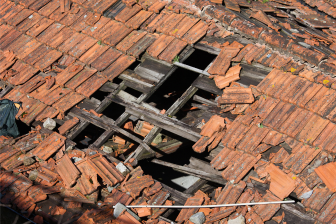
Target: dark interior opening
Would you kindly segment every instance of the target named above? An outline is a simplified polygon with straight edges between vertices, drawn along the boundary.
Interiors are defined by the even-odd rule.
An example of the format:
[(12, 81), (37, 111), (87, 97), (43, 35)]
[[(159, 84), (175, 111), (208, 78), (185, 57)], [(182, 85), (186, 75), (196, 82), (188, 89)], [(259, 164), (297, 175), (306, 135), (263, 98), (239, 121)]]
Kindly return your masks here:
[[(88, 146), (96, 141), (105, 131), (105, 130), (98, 127), (92, 124), (90, 124), (79, 134), (78, 135), (73, 141), (77, 143), (76, 147), (80, 149), (84, 149), (88, 147)], [(92, 140), (89, 140), (90, 139)]]

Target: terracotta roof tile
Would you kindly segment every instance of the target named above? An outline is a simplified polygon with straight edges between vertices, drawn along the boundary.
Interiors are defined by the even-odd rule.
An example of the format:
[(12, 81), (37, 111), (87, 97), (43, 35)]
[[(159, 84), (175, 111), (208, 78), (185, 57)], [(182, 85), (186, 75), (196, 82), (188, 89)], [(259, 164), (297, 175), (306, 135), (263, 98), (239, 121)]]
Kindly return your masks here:
[(75, 32), (70, 29), (66, 27), (52, 37), (49, 38), (46, 44), (54, 48), (59, 48), (57, 47), (62, 46), (61, 44), (65, 42), (68, 39), (73, 36)]
[(250, 88), (238, 87), (229, 87), (224, 89), (223, 94), (218, 100), (218, 104), (222, 104), (239, 103), (250, 103), (254, 102), (254, 98), (252, 92)]
[(99, 1), (95, 6), (94, 4), (93, 10), (98, 13), (102, 13), (110, 7), (115, 3), (118, 1), (114, 0), (107, 0), (105, 1)]
[(142, 10), (139, 12), (125, 23), (126, 26), (130, 28), (137, 29), (154, 13), (150, 12), (147, 11)]
[(35, 156), (43, 160), (46, 160), (62, 146), (63, 146), (64, 142), (66, 138), (60, 135), (55, 132), (52, 133), (54, 134), (52, 134), (48, 137), (37, 147), (28, 153), (28, 155)]
[(24, 175), (22, 174), (18, 174), (17, 177), (18, 177), (9, 187), (9, 189), (14, 191), (15, 193), (24, 192), (33, 185), (33, 182), (28, 178)]
[(135, 44), (143, 38), (143, 37), (148, 33), (143, 31), (139, 30), (141, 31), (133, 31), (119, 43), (116, 47), (116, 48), (124, 53), (128, 50)]
[(58, 87), (56, 88), (54, 88), (51, 92), (46, 95), (41, 99), (40, 100), (46, 104), (48, 105), (52, 105), (53, 104), (70, 93), (70, 90), (66, 88)]
[(3, 50), (10, 44), (14, 41), (19, 37), (23, 34), (22, 33), (18, 31), (14, 30), (12, 30), (10, 31), (0, 39), (0, 49)]
[(217, 75), (214, 79), (215, 82), (217, 87), (221, 89), (225, 87), (229, 86), (229, 84), (240, 79), (240, 72), (241, 68), (239, 64), (229, 68), (230, 69), (226, 72), (225, 76)]
[(208, 71), (211, 74), (222, 75), (226, 74), (226, 72), (230, 66), (231, 59), (237, 55), (240, 50), (239, 48), (234, 48), (226, 47), (222, 49), (220, 53), (216, 58), (212, 65), (211, 66)]
[(271, 164), (266, 167), (267, 172), (271, 175), (270, 191), (278, 197), (283, 200), (286, 197), (295, 189), (295, 183), (293, 179), (288, 175), (282, 171), (276, 166), (273, 164)]
[(97, 72), (97, 70), (88, 68), (89, 67), (85, 67), (83, 70), (78, 73), (68, 81), (64, 86), (70, 89), (74, 90), (84, 82), (92, 76)]
[(154, 4), (151, 5), (148, 9), (148, 11), (150, 11), (158, 14), (162, 8), (163, 9), (166, 5), (167, 3), (163, 1), (155, 1)]
[(311, 143), (314, 141), (327, 125), (328, 125), (329, 121), (322, 118), (316, 115), (313, 115), (309, 120), (300, 133), (296, 136), (299, 140), (304, 142)]
[(130, 56), (123, 55), (120, 57), (108, 67), (108, 68), (104, 70), (103, 75), (105, 76), (111, 81), (129, 67), (135, 60), (135, 58)]
[(175, 26), (170, 29), (168, 34), (173, 36), (177, 38), (181, 38), (196, 24), (199, 20), (200, 19), (196, 18), (186, 15), (182, 20), (175, 24)]
[(39, 47), (42, 44), (34, 39), (32, 39), (27, 42), (25, 41), (21, 47), (16, 50), (16, 56), (20, 59), (22, 59)]
[(317, 167), (315, 170), (315, 171), (326, 185), (329, 189), (330, 191), (335, 192), (336, 190), (336, 176), (335, 172), (336, 164), (335, 162), (333, 162)]
[(76, 179), (80, 176), (80, 172), (78, 170), (72, 162), (67, 154), (65, 154), (62, 158), (57, 161), (57, 163), (56, 170), (63, 180), (66, 186), (69, 188), (74, 184), (76, 183)]
[(249, 129), (250, 128), (239, 122), (234, 122), (229, 128), (226, 133), (222, 140), (222, 144), (228, 147), (229, 148), (234, 149), (235, 147), (245, 135)]
[(319, 53), (315, 51), (313, 51), (299, 45), (293, 44), (292, 44), (289, 49), (291, 52), (291, 53), (312, 64), (317, 66), (322, 59), (326, 57), (325, 56), (323, 53)]
[(41, 8), (38, 12), (40, 14), (46, 17), (47, 17), (52, 13), (58, 8), (59, 8), (59, 4), (60, 5), (58, 1), (50, 1), (50, 2)]
[(205, 35), (208, 28), (208, 26), (205, 22), (201, 21), (200, 21), (192, 27), (182, 38), (182, 40), (186, 41), (189, 44), (193, 44), (195, 43)]
[(70, 49), (69, 49), (68, 53), (72, 56), (79, 58), (88, 50), (97, 42), (95, 39), (86, 36), (79, 42)]
[(245, 61), (246, 60), (250, 65), (254, 59), (261, 53), (265, 51), (265, 47), (264, 46), (260, 47), (259, 47), (255, 45), (250, 49), (252, 50), (248, 51), (244, 57)]
[(1, 38), (9, 32), (9, 31), (13, 30), (12, 26), (6, 25), (7, 24), (2, 24), (0, 27), (1, 28), (0, 31), (0, 38)]
[(232, 59), (232, 61), (236, 62), (240, 62), (244, 57), (254, 46), (253, 44), (247, 44), (238, 54), (237, 56)]
[(227, 180), (229, 181), (233, 181), (233, 183), (238, 183), (250, 170), (254, 165), (261, 157), (261, 155), (260, 155), (256, 157), (244, 153), (238, 158), (231, 162), (227, 168), (222, 172), (222, 177)]
[(91, 167), (86, 159), (83, 159), (75, 164), (82, 174), (80, 178), (77, 180), (77, 184), (74, 188), (78, 187), (81, 193), (85, 195), (90, 194), (96, 190), (99, 185), (97, 177), (98, 174), (97, 173), (92, 166)]
[(231, 26), (255, 38), (258, 38), (259, 34), (263, 31), (263, 28), (262, 27), (258, 27), (254, 24), (249, 22), (250, 21), (239, 19), (237, 19), (232, 22)]
[(159, 182), (154, 182), (156, 183), (151, 186), (145, 189), (144, 192), (143, 192), (146, 197), (148, 197), (160, 191), (161, 190), (162, 186)]
[(61, 86), (64, 86), (67, 81), (68, 83), (68, 81), (82, 70), (83, 70), (84, 66), (80, 63), (76, 62), (75, 63), (69, 66), (56, 76), (56, 83)]
[(76, 125), (79, 121), (79, 119), (75, 117), (72, 119), (70, 119), (64, 122), (65, 123), (58, 128), (60, 134), (63, 135), (69, 130)]
[(175, 38), (170, 36), (165, 36), (167, 35), (162, 34), (158, 39), (154, 41), (154, 42), (147, 50), (148, 54), (152, 56), (153, 57), (157, 58), (161, 52), (163, 52), (167, 47)]
[(278, 132), (274, 131), (270, 131), (262, 141), (263, 142), (267, 144), (269, 144), (275, 146), (279, 144), (284, 141), (284, 135)]
[(33, 78), (28, 81), (30, 82), (27, 82), (23, 85), (21, 86), (20, 91), (20, 92), (25, 93), (29, 93), (33, 91), (37, 88), (45, 83), (45, 79), (41, 76), (34, 76)]
[(113, 189), (111, 193), (111, 194), (108, 195), (104, 200), (105, 203), (109, 203), (108, 204), (113, 206), (117, 204), (118, 202), (125, 205), (129, 205), (133, 199), (128, 195), (127, 194), (120, 191), (116, 189)]
[[(110, 29), (111, 35), (108, 35), (104, 34), (105, 36), (103, 39), (104, 42), (112, 46), (115, 46), (121, 41), (129, 34), (132, 32), (132, 29), (128, 28), (123, 24), (121, 23), (117, 23), (119, 24), (116, 24), (112, 27)], [(113, 34), (115, 35), (112, 36), (112, 34)]]
[(62, 44), (58, 46), (58, 50), (60, 50), (62, 52), (67, 53), (69, 51), (84, 39), (86, 36), (82, 34), (75, 32), (74, 32), (72, 36), (65, 40)]
[(122, 54), (114, 49), (110, 48), (109, 47), (107, 51), (106, 51), (95, 60), (91, 63), (91, 66), (99, 71), (103, 71), (104, 70), (110, 65), (118, 59)]
[(42, 32), (36, 37), (37, 40), (44, 43), (48, 43), (50, 39), (51, 38), (53, 37), (64, 28), (64, 25), (55, 22), (55, 23), (52, 24)]
[(174, 39), (174, 40), (170, 42), (170, 43), (164, 51), (160, 54), (158, 58), (160, 59), (168, 62), (171, 63), (175, 57), (176, 56), (187, 46), (187, 43), (178, 39)]
[(9, 82), (14, 85), (17, 85), (25, 83), (27, 81), (38, 72), (38, 70), (20, 61), (16, 61), (12, 68), (16, 73), (8, 79)]
[(63, 17), (62, 18), (62, 19), (58, 21), (62, 24), (67, 26), (71, 26), (74, 22), (81, 18), (81, 16), (85, 14), (87, 10), (83, 8), (79, 7), (75, 7), (73, 6), (72, 5), (71, 10), (76, 9), (78, 9), (78, 12), (74, 13), (71, 13), (71, 12), (65, 15), (67, 16)]
[(7, 160), (7, 159), (20, 152), (20, 150), (15, 148), (12, 146), (7, 145), (3, 147), (0, 150), (0, 156), (1, 154), (0, 163), (1, 163)]
[[(259, 205), (253, 206), (253, 209), (255, 213), (259, 215), (259, 216), (264, 222), (270, 220), (275, 213), (280, 209), (280, 205), (278, 204), (273, 204), (271, 205)], [(266, 201), (279, 201), (279, 198), (278, 198), (271, 193), (272, 192), (267, 191), (267, 192), (263, 197), (261, 201), (265, 202)]]
[(325, 223), (331, 223), (335, 221), (335, 213), (336, 209), (335, 205), (336, 195), (334, 194), (324, 206), (320, 212), (317, 217), (318, 220)]
[[(28, 17), (33, 14), (33, 11), (28, 9), (24, 9), (18, 13), (13, 17), (11, 17), (11, 18), (7, 20), (7, 23), (13, 26), (16, 26), (23, 21)], [(5, 17), (1, 18), (4, 19), (4, 18)]]
[(269, 132), (270, 130), (267, 128), (261, 128), (255, 125), (252, 125), (248, 132), (247, 132), (245, 136), (239, 143), (236, 148), (240, 150), (244, 151), (248, 153), (253, 153), (254, 151)]
[(43, 56), (43, 58), (38, 61), (34, 64), (34, 66), (42, 71), (50, 66), (58, 59), (62, 56), (62, 53), (58, 51), (54, 50), (51, 50), (50, 52), (49, 50), (47, 54)]
[(46, 45), (42, 44), (28, 55), (27, 56), (23, 58), (23, 61), (31, 65), (34, 65), (35, 63), (43, 58), (43, 56), (52, 51), (52, 49), (49, 49)]
[(31, 36), (36, 37), (47, 28), (53, 23), (53, 20), (47, 19), (48, 18), (43, 18), (30, 28), (26, 33), (27, 35)]
[(176, 25), (177, 24), (183, 19), (184, 19), (185, 15), (183, 14), (179, 14), (171, 13), (168, 18), (157, 27), (156, 31), (160, 33), (165, 33), (163, 34), (169, 35), (169, 32), (173, 30), (173, 29)]
[(318, 188), (315, 188), (312, 195), (307, 199), (305, 199), (302, 201), (303, 205), (316, 211), (320, 211), (321, 209), (328, 200), (332, 195), (332, 192), (327, 188), (322, 188), (316, 187)]
[(64, 112), (68, 110), (81, 101), (86, 97), (74, 92), (70, 92), (72, 93), (68, 94), (60, 100), (53, 104), (53, 107), (57, 109), (61, 112)]
[(286, 120), (296, 108), (294, 105), (288, 104), (281, 101), (266, 118), (263, 123), (264, 124), (277, 130), (278, 129), (280, 128), (282, 123), (286, 121)]
[(35, 119), (39, 121), (41, 121), (49, 117), (49, 118), (53, 118), (57, 116), (59, 112), (55, 108), (51, 107), (48, 106), (48, 107), (39, 114)]
[(203, 136), (211, 137), (215, 132), (220, 131), (223, 127), (224, 129), (225, 125), (224, 118), (221, 117), (217, 115), (213, 115), (210, 119), (202, 128), (202, 130), (200, 134)]
[(115, 18), (115, 20), (125, 23), (131, 18), (138, 13), (141, 9), (141, 7), (140, 6), (136, 4), (137, 5), (132, 6), (132, 8), (127, 8), (129, 7), (124, 8)]
[(97, 36), (99, 33), (99, 32), (102, 28), (103, 27), (109, 22), (112, 21), (109, 18), (105, 17), (101, 17), (98, 22), (95, 23), (94, 26), (88, 26), (82, 30), (82, 33), (86, 34), (93, 37), (97, 38)]
[[(100, 74), (94, 74), (93, 76), (88, 79), (78, 87), (76, 89), (77, 92), (87, 97), (89, 97), (95, 92), (103, 85), (109, 80)], [(78, 79), (82, 78), (83, 79), (87, 78), (87, 76), (83, 75), (80, 78), (79, 76), (77, 80), (79, 83), (75, 83), (74, 81), (74, 85), (79, 85), (80, 83), (82, 81), (78, 81)]]
[(163, 11), (154, 18), (149, 22), (148, 22), (147, 26), (143, 27), (144, 30), (152, 33), (155, 32), (158, 27), (168, 19), (171, 14), (171, 12), (165, 11)]
[(93, 156), (92, 156), (87, 160), (89, 164), (95, 171), (103, 180), (106, 184), (113, 185), (120, 182), (124, 179), (124, 176), (110, 163), (102, 156), (97, 154)]
[(45, 109), (46, 109), (47, 105), (38, 101), (35, 101), (35, 103), (31, 105), (30, 105), (29, 109), (28, 109), (25, 111), (26, 115), (24, 117), (20, 118), (20, 120), (27, 124), (29, 124), (34, 121), (35, 118)]
[[(197, 209), (193, 208), (195, 209), (182, 209), (179, 214), (175, 221), (180, 222), (188, 220), (198, 209), (196, 208)], [(202, 205), (204, 199), (205, 198), (200, 195), (195, 195), (195, 196), (188, 198), (186, 202), (185, 201), (185, 205)]]

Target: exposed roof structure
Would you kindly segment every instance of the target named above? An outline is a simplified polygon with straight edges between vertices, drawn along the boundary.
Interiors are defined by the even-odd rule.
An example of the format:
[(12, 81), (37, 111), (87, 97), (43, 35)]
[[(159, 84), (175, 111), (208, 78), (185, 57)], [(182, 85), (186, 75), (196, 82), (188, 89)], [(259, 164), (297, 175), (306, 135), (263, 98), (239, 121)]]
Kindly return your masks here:
[[(188, 218), (201, 211), (205, 216), (205, 223), (226, 223), (241, 217), (247, 223), (263, 223), (271, 220), (278, 223), (336, 223), (336, 140), (336, 36), (335, 3), (331, 1), (266, 0), (260, 1), (230, 0), (174, 0), (170, 1), (148, 0), (15, 0), (0, 0), (0, 98), (23, 103), (16, 118), (33, 129), (16, 139), (0, 136), (0, 176), (1, 204), (12, 207), (37, 223), (109, 223), (192, 223)], [(163, 156), (190, 147), (203, 159), (190, 157), (190, 163), (183, 166), (156, 159), (152, 162), (201, 179), (183, 192), (174, 189), (144, 172), (138, 162), (144, 159)], [(290, 199), (297, 201), (293, 206), (276, 204), (219, 208), (182, 209), (174, 216), (171, 209), (124, 209), (118, 214), (110, 207), (117, 205), (207, 205), (275, 201)], [(148, 100), (160, 94), (160, 90), (178, 71), (182, 71), (170, 85), (177, 85), (189, 79), (181, 75), (196, 74), (190, 85), (180, 93), (173, 92), (164, 97), (174, 99), (172, 105), (162, 108)], [(75, 140), (92, 125), (103, 132), (89, 144)], [(57, 121), (57, 129), (50, 131), (42, 126), (48, 117)], [(112, 105), (122, 106), (123, 112), (113, 120), (108, 114), (115, 109)], [(197, 62), (191, 65), (186, 62), (199, 52)], [(201, 61), (210, 62), (202, 68)], [(187, 115), (176, 116), (184, 110)], [(79, 149), (78, 144), (87, 146)]]

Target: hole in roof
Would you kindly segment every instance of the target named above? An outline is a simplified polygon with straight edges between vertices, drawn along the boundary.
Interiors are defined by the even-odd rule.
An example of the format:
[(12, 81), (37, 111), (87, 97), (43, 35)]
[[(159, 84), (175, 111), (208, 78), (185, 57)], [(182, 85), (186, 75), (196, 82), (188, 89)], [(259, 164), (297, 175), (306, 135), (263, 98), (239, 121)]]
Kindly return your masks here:
[(95, 92), (93, 92), (95, 93), (91, 95), (91, 98), (94, 98), (100, 101), (103, 101), (104, 100), (106, 96), (108, 96), (109, 93), (108, 92), (104, 92), (99, 90)]
[(114, 120), (117, 120), (125, 111), (125, 107), (122, 106), (116, 103), (114, 103), (112, 102), (103, 112), (104, 115)]
[[(161, 110), (163, 109), (168, 110), (173, 103), (179, 98), (180, 98), (185, 91), (189, 88), (194, 81), (198, 78), (199, 74), (192, 71), (187, 70), (183, 68), (177, 68), (171, 75), (146, 102), (154, 104), (156, 108)], [(199, 50), (196, 50), (187, 60), (182, 62), (188, 65), (196, 68), (204, 70), (211, 62), (216, 56), (207, 53)]]
[(94, 143), (105, 131), (105, 130), (98, 127), (92, 124), (89, 124), (73, 141), (77, 143), (76, 147), (80, 149), (84, 149), (88, 147), (89, 145)]
[(18, 129), (20, 133), (20, 136), (22, 136), (29, 133), (30, 130), (31, 132), (31, 127), (26, 124), (20, 120), (16, 120), (16, 122)]

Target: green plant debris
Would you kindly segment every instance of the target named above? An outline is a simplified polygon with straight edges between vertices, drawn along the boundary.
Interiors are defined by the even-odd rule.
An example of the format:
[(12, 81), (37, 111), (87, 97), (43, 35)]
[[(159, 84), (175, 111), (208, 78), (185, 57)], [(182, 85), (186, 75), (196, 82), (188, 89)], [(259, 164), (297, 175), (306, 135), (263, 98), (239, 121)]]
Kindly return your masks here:
[(179, 56), (175, 56), (173, 60), (173, 63), (178, 62), (179, 62)]

